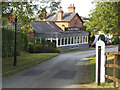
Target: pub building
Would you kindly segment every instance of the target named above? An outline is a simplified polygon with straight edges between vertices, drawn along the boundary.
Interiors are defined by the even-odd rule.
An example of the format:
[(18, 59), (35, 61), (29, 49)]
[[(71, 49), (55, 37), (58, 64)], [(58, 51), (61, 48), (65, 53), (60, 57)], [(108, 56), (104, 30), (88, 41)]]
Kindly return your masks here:
[(40, 43), (41, 41), (41, 37), (45, 37), (45, 41), (46, 40), (50, 42), (55, 42), (57, 47), (59, 47), (62, 51), (74, 49), (84, 48), (88, 48), (89, 46), (88, 41), (88, 37), (89, 33), (84, 30), (83, 29), (83, 23), (84, 23), (80, 16), (75, 11), (74, 3), (72, 6), (72, 4), (68, 7), (68, 11), (69, 12), (65, 13), (62, 11), (62, 7), (60, 5), (58, 13), (54, 15), (50, 14), (47, 15), (45, 20), (39, 20), (41, 19), (37, 17), (35, 21), (36, 22), (33, 22), (29, 23), (33, 26), (34, 30), (34, 36), (40, 39)]

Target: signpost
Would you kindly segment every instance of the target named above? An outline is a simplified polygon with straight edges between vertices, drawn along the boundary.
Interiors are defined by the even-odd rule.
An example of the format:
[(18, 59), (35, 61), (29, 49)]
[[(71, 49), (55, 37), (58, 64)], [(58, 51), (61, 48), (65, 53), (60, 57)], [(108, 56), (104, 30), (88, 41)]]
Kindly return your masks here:
[(105, 44), (102, 40), (98, 40), (100, 41), (97, 41), (96, 46), (96, 84), (97, 82), (99, 87), (100, 83), (106, 82), (105, 81)]

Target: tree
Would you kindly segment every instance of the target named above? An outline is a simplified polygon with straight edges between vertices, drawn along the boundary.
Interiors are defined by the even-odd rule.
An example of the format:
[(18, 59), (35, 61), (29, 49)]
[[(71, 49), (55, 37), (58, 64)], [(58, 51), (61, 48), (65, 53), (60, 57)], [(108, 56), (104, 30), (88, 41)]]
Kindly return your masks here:
[[(96, 3), (96, 8), (91, 11), (89, 22), (87, 24), (87, 31), (88, 29), (93, 33), (97, 33), (95, 32), (101, 31), (105, 33), (105, 34), (107, 33), (114, 34), (119, 32), (118, 27), (118, 13), (119, 13), (117, 8), (120, 7), (119, 5), (118, 7), (118, 2), (101, 2), (97, 4)], [(91, 31), (95, 30), (94, 31), (94, 32)]]
[[(91, 32), (93, 34), (97, 33), (99, 31), (104, 32), (106, 35), (106, 33), (115, 34), (120, 34), (120, 24), (119, 24), (120, 22), (118, 20), (120, 17), (120, 12), (119, 14), (120, 8), (120, 2), (100, 2), (96, 4), (96, 8), (92, 10), (91, 9), (91, 14), (89, 15), (90, 17), (88, 22), (87, 23), (87, 30)], [(120, 47), (120, 45), (118, 46)], [(118, 49), (120, 50), (120, 48)]]
[(41, 19), (45, 19), (46, 17), (46, 9), (49, 8), (50, 8), (52, 12), (56, 11), (60, 2), (55, 2), (55, 0), (45, 0), (37, 1), (37, 3), (32, 3), (36, 0), (34, 0), (27, 2), (28, 1), (24, 2), (24, 0), (19, 1), (21, 2), (2, 2), (2, 15), (5, 22), (3, 22), (3, 26), (8, 26), (9, 20), (10, 20), (10, 16), (12, 17), (16, 17), (16, 15), (18, 20), (18, 24), (24, 24), (23, 28), (21, 29), (25, 29), (28, 28), (26, 29), (32, 31), (30, 30), (31, 28), (31, 27), (29, 23), (29, 22), (33, 22), (35, 19), (36, 15), (35, 13), (39, 14), (39, 16)]

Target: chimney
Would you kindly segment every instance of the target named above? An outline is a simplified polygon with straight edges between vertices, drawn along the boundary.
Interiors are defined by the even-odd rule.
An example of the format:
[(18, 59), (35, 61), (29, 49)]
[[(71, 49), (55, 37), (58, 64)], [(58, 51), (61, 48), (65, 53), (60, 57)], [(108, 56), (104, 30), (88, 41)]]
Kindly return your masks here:
[(60, 5), (58, 13), (58, 17), (57, 20), (60, 21), (61, 21), (63, 17), (63, 13), (62, 8)]
[(75, 8), (73, 3), (73, 6), (71, 3), (70, 6), (68, 8), (68, 12), (75, 12)]

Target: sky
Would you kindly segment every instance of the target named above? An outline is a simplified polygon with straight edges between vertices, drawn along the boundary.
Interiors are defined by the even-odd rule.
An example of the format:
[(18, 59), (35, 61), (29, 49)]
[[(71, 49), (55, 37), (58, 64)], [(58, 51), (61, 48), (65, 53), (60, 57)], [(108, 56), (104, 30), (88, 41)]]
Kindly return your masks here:
[(62, 10), (65, 12), (68, 12), (68, 6), (69, 8), (70, 4), (74, 4), (75, 8), (76, 6), (75, 12), (79, 14), (80, 16), (87, 17), (88, 19), (89, 16), (87, 15), (91, 12), (89, 11), (95, 7), (95, 4), (90, 3), (95, 0), (61, 0), (61, 4), (60, 5), (62, 6)]

